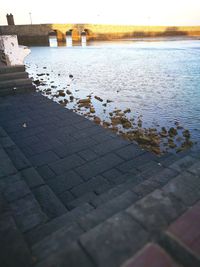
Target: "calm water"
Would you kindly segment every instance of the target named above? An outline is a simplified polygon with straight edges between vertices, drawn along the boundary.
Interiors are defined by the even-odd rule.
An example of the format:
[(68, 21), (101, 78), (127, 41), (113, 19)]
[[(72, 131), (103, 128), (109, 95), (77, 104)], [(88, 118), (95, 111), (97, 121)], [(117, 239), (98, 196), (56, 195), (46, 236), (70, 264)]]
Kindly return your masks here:
[[(56, 102), (64, 98), (60, 97), (53, 97), (59, 89), (70, 90), (75, 98), (66, 107), (76, 109), (78, 113), (86, 114), (88, 109), (84, 109), (77, 110), (77, 101), (81, 98), (85, 98), (89, 95), (102, 97), (103, 103), (92, 97), (92, 103), (95, 109), (95, 115), (106, 121), (110, 120), (109, 113), (116, 109), (125, 109), (130, 108), (131, 112), (126, 115), (129, 119), (134, 118), (142, 118), (143, 127), (149, 127), (160, 128), (164, 126), (168, 129), (178, 122), (186, 129), (190, 130), (193, 141), (200, 141), (200, 40), (175, 40), (171, 41), (163, 40), (149, 42), (145, 41), (102, 42), (92, 43), (85, 47), (31, 47), (31, 53), (26, 59), (26, 64), (29, 72), (33, 78), (44, 82), (46, 84), (37, 88), (45, 93), (46, 88), (51, 88), (51, 94), (47, 96), (53, 98)], [(105, 104), (108, 99), (114, 102)], [(66, 95), (65, 99), (69, 99), (70, 95)], [(74, 78), (68, 78), (71, 73)], [(40, 76), (36, 75), (44, 74)]]

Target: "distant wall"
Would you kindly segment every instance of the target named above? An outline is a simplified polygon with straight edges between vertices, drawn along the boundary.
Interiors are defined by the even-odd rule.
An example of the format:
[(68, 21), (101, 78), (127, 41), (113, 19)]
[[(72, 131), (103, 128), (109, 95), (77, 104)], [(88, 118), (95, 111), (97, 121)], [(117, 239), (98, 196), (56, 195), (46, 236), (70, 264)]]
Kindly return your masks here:
[(7, 35), (11, 35), (15, 34), (18, 36), (19, 44), (26, 45), (49, 45), (49, 33), (55, 31), (57, 35), (58, 42), (66, 42), (66, 32), (71, 32), (73, 41), (80, 41), (82, 32), (85, 31), (88, 40), (107, 40), (127, 38), (142, 37), (149, 37), (172, 36), (200, 36), (200, 26), (182, 27), (151, 26), (136, 26), (114, 25), (87, 24), (86, 24), (39, 24), (35, 25), (23, 25), (1, 26), (0, 27), (2, 34)]

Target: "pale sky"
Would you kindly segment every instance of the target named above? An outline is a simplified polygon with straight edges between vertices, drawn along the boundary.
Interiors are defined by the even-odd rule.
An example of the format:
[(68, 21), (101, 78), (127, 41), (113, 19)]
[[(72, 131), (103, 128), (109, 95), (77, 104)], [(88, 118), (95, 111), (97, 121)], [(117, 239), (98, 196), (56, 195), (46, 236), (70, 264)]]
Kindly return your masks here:
[(179, 26), (196, 25), (200, 26), (200, 0), (73, 0), (69, 1), (65, 0), (58, 0), (54, 1), (50, 0), (0, 0), (2, 1), (0, 9), (0, 25), (7, 25), (6, 16), (7, 13), (12, 13), (14, 16), (15, 24), (30, 24), (30, 17), (29, 13), (31, 13), (33, 24), (48, 23), (89, 23), (112, 24), (148, 25), (170, 25)]

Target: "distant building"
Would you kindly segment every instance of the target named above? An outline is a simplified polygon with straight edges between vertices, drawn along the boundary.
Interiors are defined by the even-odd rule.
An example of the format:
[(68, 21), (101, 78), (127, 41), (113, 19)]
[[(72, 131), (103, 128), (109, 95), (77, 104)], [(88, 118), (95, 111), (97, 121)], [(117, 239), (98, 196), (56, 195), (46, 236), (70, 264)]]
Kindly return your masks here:
[(15, 25), (14, 20), (14, 18), (12, 14), (11, 13), (6, 15), (7, 19), (8, 26), (9, 25)]

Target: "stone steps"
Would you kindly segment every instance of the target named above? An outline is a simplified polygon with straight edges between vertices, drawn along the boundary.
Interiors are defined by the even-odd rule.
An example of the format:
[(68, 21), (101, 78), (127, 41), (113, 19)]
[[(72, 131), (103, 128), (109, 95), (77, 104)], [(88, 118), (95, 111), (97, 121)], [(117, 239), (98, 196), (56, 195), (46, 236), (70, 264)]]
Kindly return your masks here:
[[(87, 232), (101, 223), (108, 219), (115, 214), (122, 211), (126, 209), (146, 194), (138, 194), (134, 191), (138, 184), (142, 187), (141, 179), (139, 176), (138, 179), (130, 179), (125, 183), (114, 188), (110, 190), (106, 193), (97, 197), (96, 202), (97, 203), (96, 208), (89, 212), (87, 214), (76, 219), (77, 224), (76, 227), (81, 226), (81, 230), (82, 229)], [(38, 257), (42, 259), (42, 252), (47, 244), (51, 244), (47, 253), (44, 257), (45, 257), (55, 252), (50, 249), (53, 248), (53, 244), (57, 244), (56, 250), (57, 252), (62, 248), (63, 244), (59, 247), (59, 239), (61, 235), (65, 239), (66, 245), (72, 241), (71, 235), (69, 241), (67, 237), (68, 233), (68, 229), (73, 226), (74, 228), (75, 226), (73, 219), (71, 224), (67, 223), (63, 219), (63, 225), (61, 224), (59, 225), (60, 229), (53, 233), (46, 230), (49, 235), (42, 240), (32, 246), (33, 252), (37, 254), (37, 258)], [(148, 178), (158, 180), (162, 176), (162, 172), (165, 177), (163, 185), (176, 176), (177, 172), (169, 170), (166, 172), (162, 171), (155, 176)], [(156, 184), (156, 187), (150, 187), (151, 190), (147, 190), (149, 191), (144, 193), (148, 194), (162, 185)], [(74, 240), (79, 237), (80, 234), (76, 232), (73, 236)], [(45, 225), (41, 231), (43, 233)], [(48, 229), (49, 227), (47, 224), (46, 226)], [(65, 237), (65, 232), (67, 233)], [(36, 253), (41, 253), (39, 255)]]
[(26, 79), (20, 78), (21, 79), (7, 80), (0, 81), (0, 90), (10, 88), (8, 89), (13, 88), (11, 89), (15, 88), (16, 88), (16, 89), (21, 87), (22, 86), (28, 86), (32, 85), (32, 81), (30, 79)]
[(7, 266), (14, 267), (26, 266), (28, 267), (33, 265), (34, 261), (28, 246), (27, 245), (22, 234), (19, 230), (12, 215), (12, 211), (10, 210), (9, 205), (5, 200), (1, 193), (0, 195), (0, 266)]
[(25, 72), (25, 66), (23, 65), (20, 65), (16, 66), (9, 66), (1, 67), (0, 70), (0, 76), (1, 74), (12, 73)]
[(29, 73), (25, 72), (25, 66), (21, 65), (23, 66), (13, 66), (1, 67), (0, 70), (0, 96), (5, 96), (11, 94), (22, 93), (32, 91), (36, 88), (34, 86), (32, 83), (31, 79), (29, 79), (28, 74)]
[[(151, 198), (147, 196), (150, 192), (149, 190), (144, 194), (138, 195), (134, 192), (137, 185), (129, 183), (129, 189), (126, 188), (126, 191), (120, 195), (108, 201), (104, 204), (91, 211), (85, 215), (81, 217), (76, 220), (77, 224), (73, 222), (69, 225), (69, 221), (65, 226), (65, 222), (63, 220), (63, 227), (61, 223), (60, 226), (61, 228), (52, 233), (49, 232), (49, 235), (45, 237), (40, 241), (32, 246), (32, 252), (39, 260), (43, 260), (51, 255), (55, 253), (59, 253), (63, 246), (69, 246), (74, 239), (74, 241), (79, 238), (84, 234), (81, 230), (87, 233), (86, 234), (103, 224), (112, 217), (116, 214), (120, 213), (126, 210), (131, 213), (134, 203), (140, 202), (140, 200), (142, 204), (143, 199), (148, 202)], [(170, 213), (166, 215), (166, 222), (169, 218), (169, 221), (175, 218), (184, 210), (180, 201), (175, 198), (168, 193), (163, 195), (162, 191), (154, 191), (156, 188), (151, 188), (152, 193), (153, 198), (157, 199), (157, 193), (161, 199), (166, 198), (167, 202), (172, 201), (168, 208), (173, 210), (174, 205), (178, 211), (173, 214), (175, 212)], [(157, 188), (162, 187), (173, 178), (178, 177), (178, 172), (174, 172), (169, 169), (168, 171), (163, 171), (158, 174), (157, 177), (153, 176), (151, 177), (152, 181), (158, 181), (159, 177), (161, 178), (163, 173), (163, 179), (161, 179), (161, 184), (157, 184)], [(182, 158), (178, 161), (176, 165), (180, 167), (183, 162), (188, 162), (188, 156)], [(162, 218), (160, 221), (161, 226), (165, 226), (165, 222)], [(74, 233), (68, 237), (70, 229)], [(159, 225), (155, 226), (160, 230)], [(61, 240), (61, 243), (58, 241)]]
[(12, 80), (21, 79), (28, 78), (28, 73), (24, 71), (25, 72), (18, 72), (10, 73), (0, 74), (0, 81)]
[[(82, 256), (82, 252), (86, 250), (85, 260), (88, 260), (88, 266), (102, 266), (106, 267), (119, 266), (136, 252), (138, 248), (135, 242), (140, 244), (140, 239), (135, 235), (143, 229), (147, 229), (150, 234), (157, 236), (159, 233), (167, 228), (169, 224), (175, 220), (188, 209), (188, 205), (183, 202), (180, 197), (176, 198), (176, 192), (172, 193), (167, 191), (164, 186), (141, 198), (128, 200), (128, 192), (131, 192), (131, 188), (119, 201), (118, 197), (114, 206), (118, 208), (113, 212), (113, 205), (109, 212), (105, 205), (110, 205), (111, 201), (82, 217), (78, 220), (78, 224), (85, 233), (74, 231), (72, 236), (67, 239), (69, 227), (63, 227), (32, 246), (32, 253), (38, 256), (39, 263), (35, 265), (38, 267), (49, 266), (65, 266), (67, 258), (67, 254), (71, 260), (70, 254), (73, 254)], [(169, 252), (173, 251), (172, 256), (175, 254), (174, 249), (180, 253), (189, 253), (184, 246), (180, 248), (180, 244), (174, 243), (175, 241), (170, 239), (169, 234), (167, 238), (161, 238), (160, 244), (165, 248), (169, 247)], [(183, 161), (185, 168), (185, 174), (189, 177), (192, 183), (192, 177), (188, 169), (198, 169), (196, 163), (189, 167), (186, 167), (189, 158), (185, 156), (177, 162), (176, 166), (183, 166)], [(102, 220), (98, 220), (97, 212), (102, 209), (102, 213), (107, 214)], [(182, 195), (191, 191), (187, 184), (181, 185), (186, 192), (182, 191)], [(141, 239), (149, 240), (150, 236), (146, 232), (141, 235)], [(167, 184), (176, 184), (176, 180), (182, 174), (179, 174)], [(190, 261), (197, 263), (193, 266), (198, 266), (199, 261), (193, 257)], [(81, 262), (73, 260), (73, 266), (78, 267)], [(126, 214), (130, 215), (133, 221), (128, 225), (129, 218)], [(143, 228), (136, 228), (135, 222), (139, 223)], [(126, 231), (130, 232), (130, 238), (124, 236)], [(123, 205), (123, 201), (127, 203), (120, 210), (119, 205)], [(200, 198), (199, 193), (195, 191), (197, 200)], [(59, 247), (59, 239), (61, 238), (63, 243)], [(200, 186), (199, 178), (196, 185), (196, 187)], [(122, 250), (117, 251), (121, 245)], [(131, 235), (131, 229), (135, 233)], [(134, 245), (137, 249), (134, 251)], [(177, 190), (181, 190), (179, 186)], [(74, 239), (73, 243), (70, 242)], [(142, 244), (139, 248), (142, 248)], [(88, 253), (90, 257), (87, 257)]]

